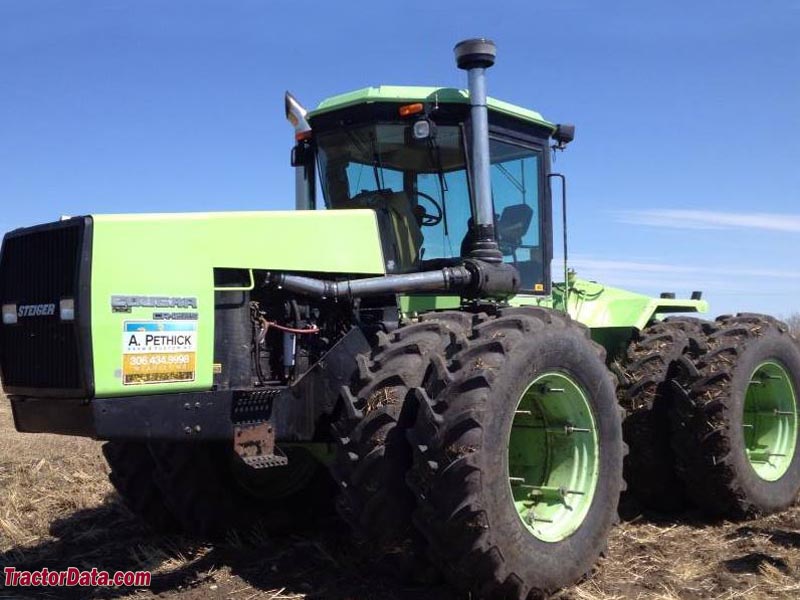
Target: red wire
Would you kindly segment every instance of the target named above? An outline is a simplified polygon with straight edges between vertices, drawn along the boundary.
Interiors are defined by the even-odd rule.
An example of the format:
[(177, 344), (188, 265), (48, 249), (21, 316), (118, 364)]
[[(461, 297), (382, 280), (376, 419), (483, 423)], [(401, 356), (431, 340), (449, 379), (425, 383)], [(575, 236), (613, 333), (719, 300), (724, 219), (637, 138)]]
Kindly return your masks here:
[(315, 326), (305, 329), (299, 329), (287, 327), (279, 324), (275, 322), (268, 321), (262, 318), (262, 321), (269, 327), (275, 327), (276, 329), (290, 333), (299, 334), (315, 334), (320, 332), (319, 328)]

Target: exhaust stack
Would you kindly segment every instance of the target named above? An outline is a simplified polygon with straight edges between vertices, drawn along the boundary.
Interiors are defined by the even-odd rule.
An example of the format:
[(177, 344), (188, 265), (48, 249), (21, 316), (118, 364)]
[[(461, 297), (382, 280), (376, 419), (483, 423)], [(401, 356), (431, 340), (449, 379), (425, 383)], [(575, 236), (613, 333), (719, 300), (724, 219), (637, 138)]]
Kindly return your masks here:
[(475, 218), (475, 235), (469, 257), (495, 263), (502, 262), (502, 254), (499, 249), (494, 230), (494, 212), (491, 194), (490, 171), (490, 161), (486, 80), (486, 70), (494, 64), (496, 56), (496, 47), (493, 41), (482, 38), (463, 40), (454, 47), (457, 67), (467, 71), (472, 125), (472, 184), (475, 196), (476, 211)]
[[(297, 164), (295, 168), (295, 204), (297, 210), (308, 210), (314, 208), (314, 200), (315, 184), (313, 164)], [(300, 142), (310, 136), (311, 128), (306, 118), (308, 112), (288, 90), (285, 94), (285, 114), (287, 119), (293, 126), (295, 130), (295, 141)]]

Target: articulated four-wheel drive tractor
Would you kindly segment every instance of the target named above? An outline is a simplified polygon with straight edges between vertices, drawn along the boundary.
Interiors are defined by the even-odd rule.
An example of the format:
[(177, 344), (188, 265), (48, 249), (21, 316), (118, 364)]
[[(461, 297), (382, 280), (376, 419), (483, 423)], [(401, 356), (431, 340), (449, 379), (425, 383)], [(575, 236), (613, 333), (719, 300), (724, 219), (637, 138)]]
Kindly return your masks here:
[[(18, 431), (89, 436), (104, 441), (111, 481), (128, 507), (153, 528), (176, 528), (212, 538), (260, 523), (304, 523), (334, 504), (376, 558), (426, 557), (453, 585), (478, 597), (521, 599), (571, 584), (589, 571), (605, 548), (625, 484), (643, 505), (665, 510), (691, 502), (711, 513), (735, 518), (782, 509), (792, 504), (800, 488), (797, 440), (800, 350), (782, 322), (750, 313), (707, 321), (673, 315), (707, 310), (702, 299), (653, 298), (579, 279), (565, 267), (561, 283), (551, 282), (553, 190), (566, 208), (564, 177), (551, 171), (550, 151), (563, 150), (575, 135), (573, 126), (552, 124), (535, 112), (486, 96), (486, 72), (496, 59), (490, 40), (466, 40), (455, 47), (458, 67), (468, 72), (469, 90), (433, 87), (373, 87), (329, 98), (309, 113), (288, 93), (285, 113), (295, 128), (296, 212), (90, 215), (12, 231), (4, 237), (0, 262), (0, 367)], [(325, 206), (316, 205), (317, 185)]]

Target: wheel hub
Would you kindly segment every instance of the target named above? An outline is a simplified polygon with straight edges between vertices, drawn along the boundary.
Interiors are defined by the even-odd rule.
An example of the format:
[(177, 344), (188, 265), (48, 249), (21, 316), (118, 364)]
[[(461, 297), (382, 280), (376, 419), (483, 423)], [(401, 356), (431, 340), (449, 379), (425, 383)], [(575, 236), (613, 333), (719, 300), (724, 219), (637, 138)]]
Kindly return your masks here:
[(784, 366), (776, 361), (767, 361), (758, 365), (751, 376), (746, 393), (743, 418), (743, 430), (747, 459), (758, 476), (766, 481), (776, 481), (786, 473), (793, 459), (797, 436), (797, 407), (795, 391), (791, 380)]
[(538, 539), (547, 542), (557, 542), (566, 538), (578, 529), (589, 511), (597, 483), (599, 460), (598, 435), (592, 410), (582, 387), (565, 373), (549, 372), (536, 377), (519, 399), (512, 426), (508, 448), (509, 482), (516, 510), (529, 532)]

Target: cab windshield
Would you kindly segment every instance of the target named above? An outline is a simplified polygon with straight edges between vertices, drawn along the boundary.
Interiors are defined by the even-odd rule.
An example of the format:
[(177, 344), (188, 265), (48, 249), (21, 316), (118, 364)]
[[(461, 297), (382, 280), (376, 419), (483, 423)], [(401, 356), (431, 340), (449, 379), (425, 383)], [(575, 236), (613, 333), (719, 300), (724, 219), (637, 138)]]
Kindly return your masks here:
[(320, 133), (316, 138), (321, 184), (327, 208), (372, 208), (387, 213), (397, 239), (401, 270), (413, 269), (423, 260), (454, 258), (460, 256), (462, 239), (466, 236), (471, 210), (462, 133), (460, 126), (438, 126), (427, 139), (414, 139), (412, 125), (399, 123), (372, 123)]
[[(456, 125), (438, 125), (429, 137), (415, 140), (412, 124), (378, 122), (342, 128), (316, 134), (317, 155), (321, 185), (327, 208), (371, 208), (377, 212), (385, 247), (391, 247), (386, 268), (394, 272), (405, 272), (433, 267), (436, 262), (451, 262), (469, 251), (473, 212), (467, 172), (462, 128)], [(543, 191), (542, 181), (543, 157), (541, 148), (522, 145), (493, 135), (490, 141), (492, 194), (495, 216), (495, 227), (504, 261), (513, 263), (520, 272), (522, 289), (538, 293), (547, 292), (542, 223)]]

